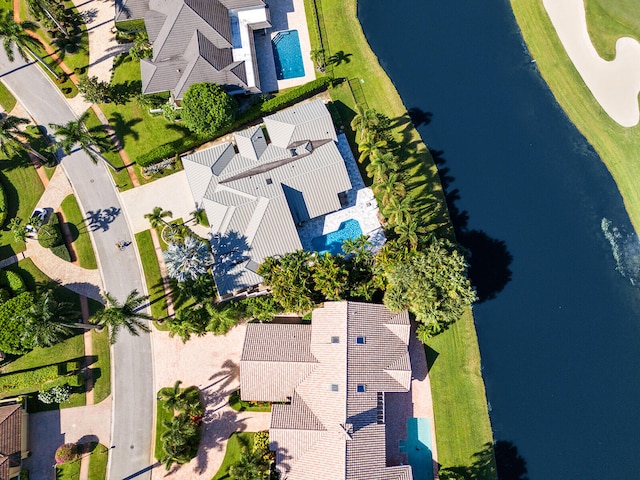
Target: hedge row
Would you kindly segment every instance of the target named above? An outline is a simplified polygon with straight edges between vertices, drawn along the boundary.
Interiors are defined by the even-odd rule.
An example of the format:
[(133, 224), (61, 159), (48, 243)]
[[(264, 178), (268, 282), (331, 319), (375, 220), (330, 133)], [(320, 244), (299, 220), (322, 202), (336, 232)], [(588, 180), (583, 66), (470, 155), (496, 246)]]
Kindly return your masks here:
[(24, 313), (34, 304), (35, 298), (33, 293), (29, 292), (24, 292), (0, 305), (0, 351), (13, 354), (22, 354), (29, 350), (24, 347), (21, 340), (25, 330), (23, 322), (19, 320), (20, 315)]
[(214, 135), (207, 137), (192, 135), (160, 146), (136, 158), (136, 163), (143, 167), (156, 163), (166, 158), (170, 158), (195, 148), (209, 141), (216, 139), (253, 121), (299, 102), (314, 95), (328, 88), (332, 80), (328, 77), (321, 77), (308, 83), (293, 89), (286, 93), (271, 99), (261, 104), (251, 107), (230, 124), (216, 131)]
[(1, 229), (6, 221), (8, 213), (8, 201), (2, 184), (0, 181), (0, 227)]
[(130, 20), (120, 21), (115, 23), (116, 28), (121, 31), (130, 32), (145, 31), (145, 23), (143, 19), (137, 19), (135, 20)]
[(5, 270), (0, 270), (0, 287), (7, 287), (11, 291), (13, 295), (19, 295), (27, 290), (26, 286), (21, 276), (17, 272)]
[[(77, 363), (72, 361), (60, 364), (54, 364), (30, 370), (7, 374), (0, 376), (0, 388), (1, 396), (4, 397), (33, 392), (40, 390), (45, 390), (57, 385), (68, 385), (71, 387), (80, 387), (84, 385), (84, 374), (78, 373), (79, 367)], [(72, 373), (74, 374), (67, 374), (66, 372)]]
[(50, 248), (51, 252), (55, 255), (64, 260), (68, 262), (71, 262), (71, 256), (69, 251), (66, 245), (63, 242), (63, 244), (56, 246)]

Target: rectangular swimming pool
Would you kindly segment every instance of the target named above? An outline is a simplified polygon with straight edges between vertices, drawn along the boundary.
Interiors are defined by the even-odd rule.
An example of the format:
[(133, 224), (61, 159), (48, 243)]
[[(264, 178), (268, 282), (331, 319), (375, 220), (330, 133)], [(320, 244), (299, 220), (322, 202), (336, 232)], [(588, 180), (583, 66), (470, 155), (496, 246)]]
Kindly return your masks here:
[(289, 30), (277, 33), (271, 41), (274, 55), (277, 79), (281, 80), (301, 77), (305, 75), (302, 56), (299, 39), (298, 30)]
[(358, 220), (350, 219), (341, 223), (337, 230), (313, 239), (312, 243), (314, 250), (322, 254), (326, 252), (331, 253), (332, 255), (343, 254), (342, 245), (345, 240), (350, 239), (354, 239), (362, 235), (362, 230)]

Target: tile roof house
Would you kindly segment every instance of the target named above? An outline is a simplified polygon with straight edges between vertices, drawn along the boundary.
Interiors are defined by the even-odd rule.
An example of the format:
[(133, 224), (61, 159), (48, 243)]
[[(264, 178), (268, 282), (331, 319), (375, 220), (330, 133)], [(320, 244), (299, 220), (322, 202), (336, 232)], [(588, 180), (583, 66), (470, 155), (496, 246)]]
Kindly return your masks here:
[(26, 457), (28, 453), (26, 444), (27, 436), (27, 413), (22, 407), (21, 403), (12, 399), (0, 402), (0, 480), (7, 480), (12, 479), (18, 476), (21, 469), (22, 459)]
[(269, 434), (271, 450), (276, 451), (276, 466), (283, 480), (340, 480), (409, 480), (413, 479), (411, 466), (387, 466), (385, 439), (385, 392), (406, 392), (410, 389), (411, 369), (408, 351), (410, 325), (407, 311), (396, 315), (382, 305), (351, 302), (326, 302), (322, 308), (314, 310), (311, 325), (248, 324), (240, 364), (240, 392), (243, 400), (281, 402), (273, 405)]
[(153, 47), (153, 58), (141, 60), (142, 92), (146, 94), (167, 91), (171, 91), (176, 99), (180, 99), (191, 84), (205, 81), (219, 84), (231, 93), (242, 92), (257, 93), (261, 91), (253, 33), (264, 34), (264, 30), (271, 27), (268, 6), (261, 0), (118, 0), (116, 4), (115, 22), (144, 19), (147, 32)]
[(337, 138), (330, 114), (321, 100), (300, 104), (264, 118), (264, 125), (272, 142), (268, 143), (265, 132), (259, 125), (235, 134), (236, 146), (227, 142), (184, 156), (182, 160), (195, 203), (205, 209), (211, 227), (214, 258), (213, 272), (219, 295), (224, 297), (259, 285), (263, 280), (255, 271), (266, 257), (288, 253), (302, 248), (296, 224), (341, 209), (340, 194), (353, 188), (344, 162), (336, 144)]

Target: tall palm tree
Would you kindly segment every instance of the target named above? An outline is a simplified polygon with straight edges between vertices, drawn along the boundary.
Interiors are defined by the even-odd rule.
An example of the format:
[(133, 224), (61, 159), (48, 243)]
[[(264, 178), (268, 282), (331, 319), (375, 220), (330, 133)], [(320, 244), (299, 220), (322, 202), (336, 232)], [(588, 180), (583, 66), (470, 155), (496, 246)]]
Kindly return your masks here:
[(57, 145), (62, 149), (65, 154), (70, 154), (73, 147), (77, 144), (91, 159), (95, 163), (102, 157), (99, 153), (100, 148), (106, 148), (108, 144), (107, 140), (100, 138), (96, 135), (99, 129), (97, 128), (88, 129), (86, 123), (90, 113), (86, 111), (76, 121), (70, 121), (64, 125), (54, 124), (49, 124), (50, 127), (54, 129), (55, 136), (58, 137)]
[(23, 339), (24, 343), (31, 348), (40, 347), (48, 347), (58, 343), (71, 335), (73, 331), (71, 327), (70, 322), (76, 321), (79, 317), (79, 313), (75, 311), (70, 303), (64, 302), (58, 302), (55, 298), (51, 290), (44, 292), (37, 297), (36, 301), (27, 311), (20, 315), (19, 320), (25, 324), (25, 335)]
[(410, 222), (412, 217), (411, 212), (410, 200), (406, 197), (401, 199), (396, 196), (390, 198), (389, 202), (384, 209), (383, 212), (388, 222), (392, 225), (396, 225)]
[(239, 460), (229, 468), (229, 476), (235, 480), (268, 480), (270, 473), (268, 464), (263, 458), (261, 452), (257, 450), (253, 452), (248, 450), (247, 448), (244, 448)]
[(97, 312), (91, 320), (95, 324), (101, 327), (105, 327), (109, 329), (110, 343), (115, 343), (119, 330), (123, 328), (127, 330), (131, 335), (138, 336), (140, 331), (147, 332), (151, 330), (142, 320), (153, 320), (153, 317), (141, 311), (140, 308), (143, 303), (147, 301), (148, 297), (139, 294), (137, 290), (133, 290), (127, 297), (125, 301), (121, 304), (111, 295), (107, 292), (103, 293), (107, 305), (104, 309)]
[(316, 68), (319, 72), (324, 73), (326, 68), (325, 52), (324, 49), (312, 49), (310, 53), (312, 61), (316, 64)]
[(419, 242), (419, 237), (420, 229), (417, 222), (412, 221), (407, 223), (402, 223), (395, 226), (394, 232), (399, 235), (398, 239), (398, 243), (403, 244), (408, 244), (413, 250), (417, 249)]
[(369, 131), (372, 132), (376, 130), (379, 122), (379, 118), (377, 112), (372, 109), (365, 109), (362, 105), (358, 104), (356, 107), (356, 114), (350, 124), (352, 129), (360, 134), (360, 137), (364, 136), (365, 131)]
[(163, 207), (156, 206), (151, 213), (144, 214), (144, 218), (148, 219), (152, 228), (157, 228), (164, 225), (164, 226), (168, 225), (168, 222), (164, 220), (165, 216), (171, 218), (173, 215), (171, 211), (165, 210), (161, 208)]
[(358, 145), (358, 150), (360, 153), (358, 160), (361, 163), (368, 159), (377, 154), (380, 155), (383, 153), (379, 151), (387, 146), (387, 142), (383, 139), (378, 139), (374, 133), (367, 133), (366, 137)]
[(19, 129), (19, 125), (24, 125), (30, 123), (27, 119), (10, 115), (7, 115), (0, 118), (0, 151), (4, 154), (8, 156), (14, 151), (27, 151), (33, 154), (44, 163), (49, 163), (51, 159), (48, 159), (32, 148), (28, 142), (27, 135)]
[(173, 388), (169, 389), (163, 389), (158, 396), (160, 400), (164, 401), (167, 408), (174, 410), (180, 410), (184, 404), (185, 400), (185, 394), (184, 390), (180, 388), (182, 381), (178, 379), (174, 384)]
[(27, 51), (33, 53), (31, 49), (41, 46), (40, 42), (29, 34), (28, 31), (35, 31), (39, 27), (35, 23), (30, 21), (16, 22), (14, 19), (12, 10), (6, 10), (3, 15), (0, 15), (0, 37), (3, 41), (3, 46), (9, 60), (13, 62), (15, 58), (14, 53), (14, 47), (18, 52), (27, 62), (31, 59), (27, 56)]
[(404, 198), (406, 194), (405, 184), (399, 181), (399, 176), (396, 172), (386, 175), (382, 175), (377, 178), (374, 187), (374, 191), (379, 195), (381, 195), (380, 200), (383, 207), (387, 206), (391, 202), (391, 198), (395, 197), (398, 198)]
[(348, 287), (348, 281), (349, 273), (344, 264), (342, 257), (335, 257), (327, 252), (318, 256), (313, 268), (313, 278), (315, 285), (315, 289), (321, 293), (326, 299), (335, 301), (343, 299), (343, 293)]
[(398, 170), (397, 159), (391, 152), (381, 153), (378, 149), (370, 156), (369, 163), (366, 168), (367, 173), (370, 177), (375, 179), (382, 176), (387, 175)]

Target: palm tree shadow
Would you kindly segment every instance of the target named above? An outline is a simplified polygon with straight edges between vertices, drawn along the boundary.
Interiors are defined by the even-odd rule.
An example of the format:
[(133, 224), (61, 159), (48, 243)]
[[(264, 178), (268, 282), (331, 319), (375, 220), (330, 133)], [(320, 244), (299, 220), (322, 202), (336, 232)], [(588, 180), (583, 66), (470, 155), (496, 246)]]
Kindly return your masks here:
[(327, 63), (334, 66), (338, 66), (344, 63), (346, 64), (351, 62), (350, 56), (354, 55), (350, 53), (346, 53), (343, 51), (339, 51), (329, 57)]
[(109, 118), (109, 122), (112, 126), (116, 134), (119, 139), (124, 139), (128, 135), (137, 140), (139, 139), (139, 135), (137, 131), (132, 128), (143, 120), (138, 118), (125, 119), (123, 115), (119, 112), (114, 112)]

